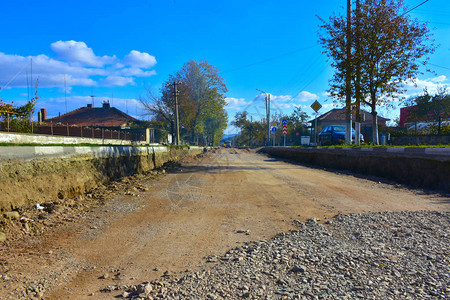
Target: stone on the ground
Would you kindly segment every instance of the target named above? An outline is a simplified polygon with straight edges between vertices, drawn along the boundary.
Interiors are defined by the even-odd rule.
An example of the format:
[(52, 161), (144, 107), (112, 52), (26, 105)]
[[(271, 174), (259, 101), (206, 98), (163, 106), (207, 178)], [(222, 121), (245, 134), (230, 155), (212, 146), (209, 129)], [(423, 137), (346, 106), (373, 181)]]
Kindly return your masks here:
[(0, 243), (2, 243), (6, 241), (6, 237), (7, 238), (5, 233), (0, 231)]
[(4, 217), (9, 219), (14, 220), (20, 219), (20, 215), (19, 212), (15, 211), (8, 211), (10, 212), (5, 212), (3, 213)]
[[(298, 229), (290, 232), (277, 234), (272, 240), (250, 242), (230, 250), (222, 256), (205, 256), (205, 266), (201, 270), (177, 274), (128, 288), (125, 295), (131, 299), (137, 299), (142, 296), (148, 299), (232, 299), (245, 298), (268, 299), (450, 299), (450, 233), (450, 212), (423, 212), (385, 212), (362, 214), (338, 215), (326, 226), (319, 224), (317, 219), (312, 219), (304, 223), (298, 223)], [(143, 291), (148, 286), (152, 289)]]

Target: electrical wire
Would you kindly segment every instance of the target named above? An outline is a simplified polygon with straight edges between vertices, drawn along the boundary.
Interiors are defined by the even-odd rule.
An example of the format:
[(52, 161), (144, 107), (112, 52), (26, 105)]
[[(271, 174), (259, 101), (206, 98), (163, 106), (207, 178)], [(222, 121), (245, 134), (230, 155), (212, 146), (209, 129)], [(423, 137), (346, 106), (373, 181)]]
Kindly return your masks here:
[(426, 64), (436, 67), (438, 67), (444, 69), (450, 70), (450, 68), (448, 67), (440, 66), (435, 64), (429, 63)]
[(403, 16), (408, 13), (421, 6), (430, 0), (426, 0), (424, 1), (412, 8), (405, 12), (401, 15), (399, 16)]
[(232, 69), (220, 72), (220, 74), (222, 74), (232, 72), (246, 68), (254, 66), (260, 64), (265, 63), (270, 61), (275, 60), (279, 58), (287, 56), (306, 50), (316, 47), (317, 47), (317, 45), (314, 45), (299, 49), (286, 53), (273, 57), (265, 59), (260, 61), (245, 65)]
[(6, 88), (13, 80), (14, 82), (14, 79), (27, 67), (25, 66), (15, 74), (3, 87), (0, 87), (0, 92)]

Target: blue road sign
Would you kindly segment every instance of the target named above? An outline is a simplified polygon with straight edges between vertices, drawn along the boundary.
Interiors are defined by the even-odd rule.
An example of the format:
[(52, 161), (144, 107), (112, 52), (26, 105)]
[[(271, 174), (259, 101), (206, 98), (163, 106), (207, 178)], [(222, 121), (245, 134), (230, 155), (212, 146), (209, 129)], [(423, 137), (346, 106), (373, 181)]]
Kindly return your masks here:
[(271, 128), (271, 132), (274, 133), (275, 133), (277, 129), (275, 128), (277, 127), (273, 126)]
[(287, 125), (288, 123), (289, 122), (285, 119), (282, 120), (282, 125)]

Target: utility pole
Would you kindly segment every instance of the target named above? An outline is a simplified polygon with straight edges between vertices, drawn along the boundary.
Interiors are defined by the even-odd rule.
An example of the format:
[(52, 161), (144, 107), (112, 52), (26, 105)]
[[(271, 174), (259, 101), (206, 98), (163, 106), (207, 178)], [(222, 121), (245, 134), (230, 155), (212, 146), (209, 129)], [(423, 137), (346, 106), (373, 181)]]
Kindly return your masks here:
[(267, 146), (270, 146), (270, 133), (271, 129), (270, 122), (270, 94), (267, 93), (261, 90), (257, 89), (256, 90), (258, 91), (265, 94), (265, 101), (266, 109), (267, 121), (268, 131), (267, 142)]
[(175, 100), (176, 121), (176, 145), (179, 145), (180, 143), (179, 123), (179, 115), (178, 98), (179, 92), (177, 88), (177, 81), (174, 81), (173, 84), (173, 93)]
[(346, 111), (347, 109), (346, 116), (346, 133), (345, 140), (347, 144), (351, 144), (352, 140), (352, 117), (351, 94), (351, 81), (352, 77), (351, 64), (351, 51), (352, 43), (351, 20), (351, 0), (347, 0), (347, 30), (346, 59)]
[(355, 103), (356, 101), (355, 110), (356, 117), (355, 124), (355, 144), (360, 146), (360, 142), (361, 120), (361, 110), (360, 108), (362, 99), (361, 90), (361, 58), (360, 56), (361, 52), (360, 37), (361, 33), (360, 28), (360, 0), (356, 0), (356, 37), (355, 41), (356, 59), (356, 71), (355, 94)]
[(268, 135), (270, 138), (270, 100), (271, 102), (270, 98), (270, 94), (267, 94), (268, 110), (268, 118), (267, 116), (268, 122)]

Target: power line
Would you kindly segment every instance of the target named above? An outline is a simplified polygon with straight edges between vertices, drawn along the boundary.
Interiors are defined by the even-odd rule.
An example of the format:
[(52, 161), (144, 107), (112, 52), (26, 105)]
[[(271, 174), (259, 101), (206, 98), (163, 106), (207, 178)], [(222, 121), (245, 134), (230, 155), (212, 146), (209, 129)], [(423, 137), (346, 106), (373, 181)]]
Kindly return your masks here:
[(435, 64), (429, 63), (427, 64), (433, 66), (438, 67), (444, 69), (450, 70), (450, 68), (448, 67), (440, 66)]
[(402, 16), (408, 13), (421, 6), (430, 0), (426, 0), (422, 2), (409, 10), (405, 12), (401, 15), (399, 16)]
[(268, 62), (283, 57), (287, 56), (306, 50), (316, 47), (318, 46), (316, 45), (312, 45), (314, 46), (311, 46), (299, 49), (286, 53), (273, 57), (269, 58), (256, 62), (245, 65), (232, 69), (220, 72), (221, 74), (226, 73), (233, 72), (242, 69), (250, 67), (256, 65)]

